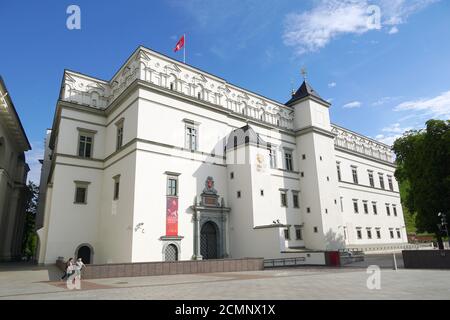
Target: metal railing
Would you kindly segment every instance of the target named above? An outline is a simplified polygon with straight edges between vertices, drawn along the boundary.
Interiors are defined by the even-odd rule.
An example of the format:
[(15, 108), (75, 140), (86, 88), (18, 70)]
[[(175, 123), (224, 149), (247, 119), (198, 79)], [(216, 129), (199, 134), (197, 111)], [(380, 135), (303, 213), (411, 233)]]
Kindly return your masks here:
[(295, 266), (304, 265), (307, 258), (303, 257), (296, 257), (294, 258), (289, 258), (269, 259), (265, 259), (264, 262), (264, 268), (284, 267)]

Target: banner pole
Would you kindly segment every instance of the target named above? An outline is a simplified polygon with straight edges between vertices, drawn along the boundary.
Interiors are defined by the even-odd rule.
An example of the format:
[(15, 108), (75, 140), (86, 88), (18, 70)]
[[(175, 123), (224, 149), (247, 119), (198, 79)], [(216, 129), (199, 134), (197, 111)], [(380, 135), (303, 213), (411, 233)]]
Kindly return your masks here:
[(184, 39), (184, 43), (183, 50), (184, 48), (183, 55), (183, 62), (186, 63), (186, 53), (185, 55), (186, 51), (186, 38), (185, 34), (183, 35)]

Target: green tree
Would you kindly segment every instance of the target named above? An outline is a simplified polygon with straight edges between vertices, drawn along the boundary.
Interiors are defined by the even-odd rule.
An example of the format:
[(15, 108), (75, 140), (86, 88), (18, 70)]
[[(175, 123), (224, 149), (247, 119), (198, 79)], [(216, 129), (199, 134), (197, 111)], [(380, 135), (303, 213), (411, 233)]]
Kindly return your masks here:
[(426, 124), (426, 129), (420, 131), (414, 130), (407, 132), (400, 138), (395, 141), (393, 148), (398, 166), (395, 175), (404, 188), (404, 195), (403, 204), (411, 213), (415, 215), (415, 223), (418, 232), (429, 232), (435, 234), (441, 247), (442, 245), (442, 233), (438, 226), (440, 223), (440, 219), (437, 214), (441, 212), (449, 215), (450, 203), (450, 120), (445, 121), (437, 120), (429, 120)]
[(27, 260), (31, 259), (34, 255), (36, 250), (37, 240), (37, 236), (35, 228), (35, 224), (37, 211), (37, 204), (39, 192), (39, 187), (32, 182), (27, 185), (27, 201), (26, 205), (25, 214), (24, 235), (22, 245), (22, 252), (23, 256), (27, 257)]

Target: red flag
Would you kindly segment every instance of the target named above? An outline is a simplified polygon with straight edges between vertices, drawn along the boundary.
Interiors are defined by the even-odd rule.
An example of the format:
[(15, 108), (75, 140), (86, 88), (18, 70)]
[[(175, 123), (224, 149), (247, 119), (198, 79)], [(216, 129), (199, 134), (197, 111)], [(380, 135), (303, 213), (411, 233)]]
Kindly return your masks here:
[(180, 50), (184, 45), (185, 41), (185, 39), (184, 34), (177, 43), (175, 49), (174, 47), (174, 52), (176, 52)]

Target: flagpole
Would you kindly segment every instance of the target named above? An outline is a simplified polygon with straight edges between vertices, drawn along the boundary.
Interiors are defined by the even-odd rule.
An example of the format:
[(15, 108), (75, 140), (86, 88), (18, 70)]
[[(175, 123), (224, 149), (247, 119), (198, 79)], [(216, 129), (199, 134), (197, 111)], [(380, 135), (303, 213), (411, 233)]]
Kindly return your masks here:
[(183, 35), (184, 39), (184, 43), (183, 50), (184, 48), (183, 53), (183, 62), (186, 63), (186, 55), (185, 57), (186, 49), (186, 38), (185, 34)]

